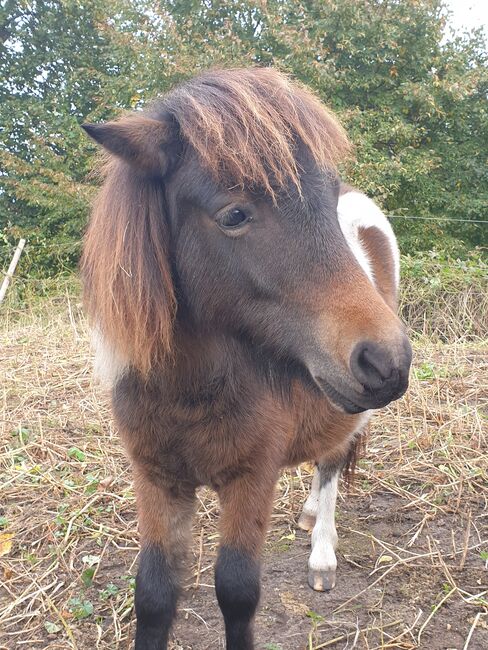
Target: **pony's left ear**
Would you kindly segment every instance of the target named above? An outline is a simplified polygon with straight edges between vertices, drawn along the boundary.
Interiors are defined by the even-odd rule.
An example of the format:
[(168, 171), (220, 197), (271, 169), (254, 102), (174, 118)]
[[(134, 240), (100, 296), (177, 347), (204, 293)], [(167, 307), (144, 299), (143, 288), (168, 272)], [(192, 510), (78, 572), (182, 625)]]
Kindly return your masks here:
[(163, 176), (168, 170), (174, 157), (174, 149), (177, 142), (177, 135), (175, 125), (168, 122), (133, 114), (115, 121), (99, 124), (85, 124), (81, 125), (88, 135), (109, 152), (124, 160), (137, 169), (150, 174)]

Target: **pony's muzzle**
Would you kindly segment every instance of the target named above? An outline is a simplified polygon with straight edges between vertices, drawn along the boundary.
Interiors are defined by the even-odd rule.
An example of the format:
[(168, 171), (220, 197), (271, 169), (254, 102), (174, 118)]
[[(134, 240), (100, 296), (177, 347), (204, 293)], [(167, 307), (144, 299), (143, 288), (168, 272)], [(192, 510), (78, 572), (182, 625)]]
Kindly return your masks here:
[(330, 361), (330, 355), (327, 361), (320, 360), (319, 355), (315, 355), (314, 359), (307, 367), (315, 382), (322, 392), (326, 394), (332, 402), (348, 413), (358, 413), (366, 410), (380, 408), (402, 396), (407, 389), (412, 352), (408, 339), (402, 331), (393, 341), (379, 343), (371, 340), (362, 340), (355, 343), (342, 368)]
[(403, 396), (408, 386), (408, 379), (412, 356), (411, 346), (407, 337), (403, 336), (393, 349), (389, 346), (384, 346), (372, 341), (362, 341), (356, 344), (351, 354), (349, 364), (350, 370), (353, 376), (363, 388), (363, 399), (371, 403), (370, 408), (377, 408)]

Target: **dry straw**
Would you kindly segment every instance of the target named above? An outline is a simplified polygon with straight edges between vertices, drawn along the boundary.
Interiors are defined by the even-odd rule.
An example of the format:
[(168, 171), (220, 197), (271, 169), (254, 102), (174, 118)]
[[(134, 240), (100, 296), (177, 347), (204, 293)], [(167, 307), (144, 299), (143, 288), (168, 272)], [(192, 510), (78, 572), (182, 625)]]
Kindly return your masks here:
[[(424, 337), (415, 343), (415, 362), (410, 392), (373, 419), (368, 451), (349, 494), (343, 490), (337, 515), (340, 540), (338, 586), (330, 595), (316, 594), (304, 586), (310, 538), (295, 525), (309, 486), (310, 467), (285, 472), (279, 484), (264, 559), (264, 602), (256, 620), (258, 639), (265, 648), (288, 650), (335, 648), (400, 649), (462, 647), (474, 650), (487, 646), (487, 578), (488, 532), (486, 524), (487, 486), (488, 348), (486, 342), (452, 338), (446, 343), (433, 343)], [(87, 328), (80, 307), (78, 293), (68, 286), (58, 289), (58, 297), (17, 310), (13, 291), (6, 299), (1, 328), (2, 418), (0, 429), (1, 494), (0, 563), (0, 648), (59, 650), (92, 648), (128, 650), (133, 628), (133, 583), (138, 547), (135, 507), (129, 468), (112, 423), (106, 396), (92, 383)], [(187, 586), (180, 608), (172, 649), (223, 648), (223, 632), (213, 592), (213, 565), (218, 539), (218, 502), (211, 490), (200, 491)], [(449, 331), (455, 331), (457, 315), (448, 310), (443, 315)]]

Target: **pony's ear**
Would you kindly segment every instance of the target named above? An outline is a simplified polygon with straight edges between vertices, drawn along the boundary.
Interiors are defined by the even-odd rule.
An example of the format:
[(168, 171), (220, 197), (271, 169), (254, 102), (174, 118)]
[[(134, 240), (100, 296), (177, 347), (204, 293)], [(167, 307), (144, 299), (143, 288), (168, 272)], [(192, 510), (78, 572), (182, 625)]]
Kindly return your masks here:
[(163, 175), (168, 171), (172, 161), (175, 157), (175, 146), (177, 146), (178, 138), (175, 125), (168, 121), (157, 120), (141, 115), (131, 115), (115, 121), (99, 124), (85, 124), (81, 125), (88, 135), (109, 152), (124, 160), (134, 167), (153, 175)]

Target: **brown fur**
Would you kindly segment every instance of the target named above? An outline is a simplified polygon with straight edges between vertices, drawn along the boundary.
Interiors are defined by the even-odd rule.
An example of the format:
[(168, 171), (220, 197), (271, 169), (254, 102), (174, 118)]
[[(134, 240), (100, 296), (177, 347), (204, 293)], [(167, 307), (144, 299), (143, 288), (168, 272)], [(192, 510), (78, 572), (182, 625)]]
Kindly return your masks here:
[(351, 443), (343, 470), (343, 478), (348, 488), (353, 486), (355, 479), (358, 461), (364, 456), (366, 451), (368, 434), (367, 432), (367, 428), (365, 428), (356, 435)]
[[(345, 241), (337, 219), (338, 182), (334, 167), (350, 148), (341, 126), (309, 92), (271, 69), (209, 72), (169, 93), (144, 116), (136, 115), (87, 131), (116, 157), (106, 166), (104, 183), (86, 236), (82, 267), (85, 303), (94, 326), (127, 363), (113, 390), (113, 410), (123, 441), (133, 463), (142, 542), (148, 550), (138, 599), (141, 618), (157, 619), (153, 598), (161, 600), (163, 574), (151, 588), (151, 576), (164, 564), (153, 548), (163, 552), (171, 573), (181, 566), (197, 486), (210, 485), (218, 491), (222, 506), (221, 544), (232, 552), (222, 559), (219, 603), (234, 609), (225, 581), (252, 575), (264, 538), (279, 468), (317, 459), (339, 469), (358, 447), (353, 443), (363, 410), (384, 405), (405, 391), (410, 354), (401, 323), (363, 273)], [(247, 216), (242, 228), (230, 229), (220, 219), (236, 213)], [(360, 359), (365, 341), (385, 374)], [(138, 626), (141, 638), (152, 634), (150, 624)], [(372, 257), (379, 254), (373, 238), (366, 236)], [(243, 575), (225, 564), (240, 561)], [(251, 634), (247, 643), (237, 647), (251, 649)], [(385, 278), (391, 270), (383, 261)], [(232, 627), (233, 613), (225, 621)]]
[(350, 192), (357, 191), (354, 187), (344, 182), (341, 182), (339, 190), (339, 195), (342, 196)]
[[(265, 378), (258, 379), (253, 368), (241, 355), (239, 359), (239, 377), (230, 378), (206, 401), (198, 403), (197, 396), (207, 389), (211, 377), (193, 377), (193, 386), (184, 388), (188, 367), (181, 357), (191, 358), (195, 352), (194, 347), (212, 352), (214, 345), (211, 339), (182, 342), (172, 367), (144, 381), (137, 373), (130, 373), (121, 379), (115, 393), (114, 412), (125, 445), (141, 477), (136, 482), (140, 516), (144, 522), (140, 531), (154, 541), (160, 533), (162, 541), (174, 539), (163, 532), (181, 527), (176, 520), (172, 523), (158, 509), (168, 509), (166, 493), (178, 503), (185, 504), (199, 484), (212, 485), (218, 492), (222, 502), (221, 543), (235, 545), (257, 556), (264, 540), (275, 484), (281, 468), (316, 458), (341, 466), (350, 453), (351, 433), (356, 429), (359, 416), (341, 413), (319, 394), (304, 387), (301, 381), (294, 380), (281, 400)], [(236, 348), (233, 355), (240, 355)]]
[(166, 109), (177, 119), (183, 136), (198, 153), (203, 163), (220, 180), (225, 178), (234, 185), (263, 188), (271, 195), (290, 180), (300, 188), (300, 172), (296, 163), (296, 146), (299, 138), (309, 150), (313, 158), (322, 169), (331, 170), (350, 153), (351, 146), (346, 134), (335, 117), (306, 88), (271, 68), (250, 68), (209, 73), (174, 90), (165, 100)]
[[(111, 123), (92, 125), (84, 125), (85, 130), (93, 137), (103, 139), (105, 149), (111, 153), (124, 159), (134, 167), (151, 175), (160, 177), (168, 170), (170, 161), (163, 151), (162, 145), (167, 144), (175, 139), (168, 124), (144, 116), (140, 114), (131, 114)], [(111, 175), (112, 170), (109, 165), (106, 170), (107, 176)]]
[(145, 373), (154, 364), (162, 363), (171, 351), (173, 322), (176, 309), (176, 304), (168, 259), (168, 239), (165, 221), (160, 217), (164, 212), (163, 197), (158, 180), (146, 179), (142, 182), (126, 162), (113, 158), (107, 165), (105, 182), (95, 204), (91, 221), (86, 235), (81, 267), (84, 280), (84, 302), (93, 325), (101, 330), (121, 356), (129, 359)]
[(392, 310), (396, 310), (398, 301), (394, 262), (389, 241), (383, 232), (378, 227), (369, 227), (367, 228), (359, 228), (358, 233), (359, 239), (371, 263), (376, 285), (385, 302), (389, 305)]
[[(389, 308), (378, 309), (378, 292), (371, 283), (362, 282), (360, 277), (351, 270), (347, 282), (338, 278), (325, 297), (327, 308), (323, 313), (321, 320), (322, 328), (322, 335), (332, 345), (343, 368), (347, 368), (352, 349), (356, 343), (358, 332), (361, 331), (365, 339), (385, 344), (385, 338), (391, 334), (392, 338), (396, 336), (397, 317), (393, 310), (397, 306), (393, 306), (386, 300)], [(394, 275), (389, 278), (389, 282), (384, 278), (385, 286), (395, 285)]]
[[(144, 373), (165, 359), (171, 350), (173, 321), (176, 307), (167, 260), (168, 237), (164, 231), (164, 202), (156, 171), (162, 176), (169, 166), (168, 157), (162, 154), (162, 148), (171, 138), (166, 125), (148, 116), (133, 115), (111, 124), (87, 128), (90, 135), (103, 140), (104, 146), (121, 159), (112, 160), (103, 166), (104, 185), (95, 205), (85, 239), (81, 268), (85, 285), (84, 297), (85, 307), (93, 325), (99, 328), (121, 355), (126, 357)], [(323, 169), (334, 170), (338, 162), (350, 153), (350, 144), (345, 132), (333, 115), (306, 89), (271, 68), (254, 68), (247, 70), (228, 70), (209, 73), (177, 88), (162, 99), (162, 105), (169, 116), (178, 122), (181, 138), (196, 151), (206, 169), (229, 187), (239, 186), (263, 189), (272, 196), (289, 182), (300, 188), (300, 173), (296, 161), (296, 147), (299, 140), (308, 148), (313, 159)], [(157, 177), (143, 179), (133, 168), (142, 162), (142, 168)]]

